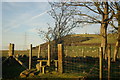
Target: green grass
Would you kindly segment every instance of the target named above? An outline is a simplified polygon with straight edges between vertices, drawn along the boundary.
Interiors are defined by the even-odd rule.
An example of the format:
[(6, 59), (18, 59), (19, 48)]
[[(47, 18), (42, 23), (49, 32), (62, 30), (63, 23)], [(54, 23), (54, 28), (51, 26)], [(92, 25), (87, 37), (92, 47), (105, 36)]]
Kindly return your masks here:
[[(87, 41), (82, 42), (85, 43), (101, 43), (101, 36), (99, 35), (93, 35), (89, 34), (91, 35), (86, 35), (87, 37), (90, 36), (95, 37)], [(115, 34), (108, 34), (107, 39), (108, 43), (115, 43), (116, 41), (117, 35)]]
[[(21, 55), (25, 55), (28, 56), (29, 54), (29, 50), (15, 50), (14, 54), (17, 55), (17, 54)], [(2, 50), (1, 53), (2, 51), (2, 57), (8, 57), (8, 52), (10, 51), (6, 50)], [(38, 52), (38, 49), (33, 49), (32, 54), (32, 56), (37, 56)], [(47, 50), (43, 50), (42, 49), (41, 54), (43, 57), (47, 56)]]
[[(65, 56), (76, 57), (85, 56), (98, 57), (99, 50), (99, 46), (87, 46), (89, 45), (85, 46), (87, 45), (83, 45), (81, 46), (64, 46), (64, 52)], [(27, 51), (23, 51), (17, 50), (16, 52), (15, 50), (15, 55), (18, 54), (23, 54), (28, 56), (29, 52), (30, 51), (25, 50)], [(42, 51), (41, 53), (42, 57), (47, 57), (47, 48), (43, 50)], [(8, 55), (8, 50), (4, 50), (3, 52), (2, 50), (2, 55), (3, 57), (7, 57)], [(31, 56), (37, 56), (38, 52), (38, 50), (36, 49), (34, 50), (33, 51), (33, 55)], [(112, 44), (111, 51), (111, 57), (113, 58), (114, 47)], [(118, 54), (119, 58), (120, 56), (120, 54)], [(82, 52), (83, 49), (83, 54)], [(120, 53), (120, 51), (118, 52)]]
[[(76, 44), (76, 45), (80, 43), (80, 44), (83, 43), (87, 43), (92, 44), (97, 43), (101, 43), (101, 37), (100, 35), (90, 34), (76, 34), (74, 35), (69, 35), (63, 38), (64, 40), (64, 45), (65, 43), (70, 44), (72, 44), (70, 43)], [(67, 47), (66, 45), (66, 48), (68, 56), (82, 56), (81, 52), (81, 48), (84, 49), (85, 56), (97, 56), (98, 52), (98, 49), (97, 48), (101, 46), (96, 46), (90, 45), (92, 46), (84, 45), (79, 45), (78, 47), (74, 46), (70, 47), (69, 46)], [(47, 55), (47, 43), (45, 43), (41, 45), (42, 49), (41, 50), (41, 55), (42, 57), (46, 57)], [(116, 41), (116, 39), (117, 35), (115, 34), (108, 34), (108, 43), (115, 43)], [(18, 54), (24, 54), (28, 56), (29, 52), (28, 50), (15, 50), (15, 55)], [(33, 50), (33, 56), (37, 56), (38, 50), (38, 46), (36, 46)], [(0, 51), (0, 53), (2, 52), (2, 56), (6, 57), (7, 55), (8, 57), (8, 50), (4, 50), (2, 51)], [(96, 51), (94, 51), (91, 49), (89, 48), (91, 47), (95, 47)], [(113, 50), (114, 52), (113, 47), (115, 46), (112, 46), (112, 50), (111, 50), (112, 52), (112, 56), (113, 54)], [(83, 40), (82, 42), (80, 41)], [(89, 41), (88, 39), (89, 37)], [(75, 53), (74, 51), (75, 49)]]
[[(84, 46), (86, 45), (82, 46), (65, 46), (64, 50), (65, 56), (76, 57), (86, 56), (97, 57), (99, 56), (99, 46), (91, 46), (93, 47), (89, 46)], [(111, 46), (111, 56), (113, 59), (114, 47), (114, 46)], [(120, 56), (120, 54), (118, 54), (119, 58)], [(83, 54), (82, 52), (83, 49)], [(118, 52), (120, 53), (120, 51)]]
[[(81, 60), (77, 60), (77, 58), (87, 56), (94, 58), (94, 57), (98, 57), (99, 49), (100, 46), (90, 45), (83, 45), (75, 46), (71, 45), (73, 46), (64, 46), (64, 50), (65, 58), (70, 57), (72, 57), (72, 61), (66, 61), (68, 62), (64, 64), (64, 72), (66, 73), (62, 74), (59, 74), (55, 72), (54, 71), (46, 74), (40, 74), (33, 77), (36, 78), (79, 78), (87, 76), (87, 77), (91, 78), (96, 77), (98, 78), (99, 74), (99, 66), (98, 61), (96, 61), (97, 65), (94, 66), (95, 62), (93, 61), (92, 60), (89, 64), (89, 60), (87, 61)], [(69, 38), (68, 41), (66, 37), (66, 42), (68, 42), (68, 44), (71, 44), (70, 40), (77, 43), (100, 43), (101, 41), (100, 37), (99, 35), (89, 34), (82, 34), (78, 35), (72, 35), (72, 38)], [(24, 68), (19, 67), (21, 66), (19, 65), (14, 64), (10, 66), (6, 66), (6, 65), (7, 64), (3, 65), (3, 76), (6, 77), (13, 78), (17, 77), (17, 78), (19, 77), (19, 73), (24, 70), (22, 69)], [(111, 67), (112, 71), (111, 75), (113, 78), (118, 77), (119, 77), (120, 73), (120, 68), (117, 67), (120, 66), (120, 64), (118, 63), (113, 63), (110, 65), (112, 65)], [(28, 50), (15, 50), (15, 56), (16, 54), (20, 54), (24, 55), (23, 54), (28, 56), (29, 52)], [(114, 43), (116, 42), (115, 37), (116, 39), (116, 36), (110, 35), (108, 37), (108, 43)], [(41, 54), (42, 57), (47, 57), (47, 47), (43, 47), (41, 51), (42, 51)], [(8, 57), (8, 50), (3, 50), (2, 53), (2, 57)], [(33, 55), (31, 56), (37, 56), (38, 51), (38, 47), (37, 47), (33, 49)], [(89, 40), (81, 42), (77, 42), (75, 41), (79, 41), (79, 39), (88, 39), (86, 38), (85, 37), (94, 37)], [(114, 46), (112, 45), (111, 54), (112, 59), (113, 57)], [(107, 77), (107, 72), (108, 71), (104, 70), (104, 77)], [(90, 70), (94, 67), (96, 68), (89, 74)], [(35, 67), (36, 62), (35, 64), (34, 62), (33, 66)], [(85, 38), (78, 38), (80, 37), (84, 37)], [(118, 54), (119, 58), (120, 56), (120, 54)], [(103, 63), (106, 64), (108, 63)], [(82, 51), (83, 49), (83, 53)], [(118, 52), (120, 53), (120, 51)]]
[[(47, 72), (47, 70), (50, 71), (45, 74), (42, 74), (40, 73), (36, 75), (33, 77), (30, 76), (26, 78), (29, 78), (27, 79), (32, 78), (50, 78), (48, 79), (53, 78), (62, 78), (60, 79), (65, 78), (80, 78), (84, 77), (91, 78), (98, 78), (99, 74), (99, 59), (97, 58), (85, 57), (87, 58), (79, 57), (66, 57), (64, 60), (64, 68), (63, 66), (64, 73), (62, 74), (57, 73), (55, 70), (55, 68), (53, 64), (51, 67), (47, 67), (46, 70)], [(7, 64), (3, 64), (3, 75), (4, 77), (2, 78), (21, 78), (19, 77), (20, 71), (21, 73), (24, 69), (18, 64), (14, 62), (15, 63), (13, 63), (8, 66)], [(119, 78), (120, 72), (120, 65), (119, 61), (115, 63), (111, 63), (111, 77), (114, 78)], [(107, 78), (107, 63), (106, 61), (102, 61), (105, 63), (103, 63), (104, 67), (103, 66), (104, 70), (103, 71), (105, 72), (103, 73), (105, 78)], [(22, 59), (25, 61), (26, 61), (26, 59)], [(35, 65), (34, 63), (33, 65)]]

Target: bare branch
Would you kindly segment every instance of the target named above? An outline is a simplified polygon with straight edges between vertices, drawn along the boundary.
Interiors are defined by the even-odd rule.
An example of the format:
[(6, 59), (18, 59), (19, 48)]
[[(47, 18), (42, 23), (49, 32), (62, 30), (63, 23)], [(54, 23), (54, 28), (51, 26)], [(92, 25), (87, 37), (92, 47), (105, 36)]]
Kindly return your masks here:
[(96, 19), (96, 18), (93, 17), (86, 14), (77, 14), (75, 15), (86, 16), (98, 22), (99, 23), (101, 23), (101, 21)]
[(86, 5), (84, 6), (86, 7), (90, 10), (98, 14), (100, 14), (100, 13), (94, 10)]
[(100, 7), (100, 6), (99, 2), (94, 2), (94, 4), (99, 12), (99, 13), (103, 15), (104, 14)]
[(117, 27), (111, 22), (108, 23), (115, 29), (118, 30), (118, 27)]

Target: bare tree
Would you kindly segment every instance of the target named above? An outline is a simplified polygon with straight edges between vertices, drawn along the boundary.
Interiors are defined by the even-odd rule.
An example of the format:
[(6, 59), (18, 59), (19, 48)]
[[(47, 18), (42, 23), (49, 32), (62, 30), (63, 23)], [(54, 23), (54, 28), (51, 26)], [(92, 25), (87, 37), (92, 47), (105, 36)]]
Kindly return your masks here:
[(54, 40), (58, 41), (55, 43), (61, 43), (61, 39), (62, 37), (67, 35), (71, 33), (71, 30), (77, 26), (77, 23), (75, 22), (75, 18), (74, 14), (76, 13), (76, 8), (74, 7), (66, 6), (66, 2), (61, 2), (57, 3), (53, 2), (55, 3), (50, 3), (51, 9), (53, 10), (49, 11), (49, 15), (52, 16), (52, 17), (54, 20), (55, 21), (53, 29), (51, 26), (53, 39)]
[[(55, 49), (57, 48), (57, 44), (62, 43), (63, 43), (62, 37), (67, 36), (65, 35), (71, 34), (72, 28), (73, 30), (76, 26), (77, 28), (77, 22), (76, 24), (75, 17), (78, 15), (73, 15), (77, 13), (76, 10), (76, 8), (72, 6), (66, 6), (66, 2), (51, 2), (53, 3), (49, 3), (51, 7), (51, 10), (47, 13), (53, 18), (54, 22), (54, 26), (51, 27), (50, 24), (48, 30), (49, 31), (45, 32), (40, 30), (39, 32), (43, 33), (42, 36), (44, 33), (44, 37), (49, 41), (53, 41), (52, 40), (56, 43), (54, 43), (55, 45)], [(56, 49), (54, 54), (58, 51)]]
[(41, 38), (47, 42), (53, 41), (52, 40), (52, 34), (51, 36), (52, 32), (51, 27), (49, 27), (48, 26), (47, 31), (44, 31), (40, 29), (38, 29), (38, 33)]
[[(85, 7), (85, 9), (88, 9), (89, 13), (83, 13), (82, 11), (80, 14), (76, 14), (82, 16), (86, 16), (87, 20), (83, 19), (80, 21), (78, 22), (85, 23), (97, 23), (101, 24), (100, 32), (101, 40), (101, 48), (102, 46), (104, 50), (103, 51), (105, 57), (107, 46), (107, 31), (108, 23), (113, 17), (111, 10), (111, 9), (108, 2), (86, 2), (82, 3), (84, 2), (76, 3), (72, 2), (74, 3), (68, 4), (68, 6), (72, 6)], [(92, 13), (91, 15), (90, 12)], [(98, 17), (95, 16), (100, 16)]]
[[(116, 18), (111, 20), (113, 21), (110, 21), (109, 23), (117, 32), (117, 40), (114, 51), (114, 56), (113, 61), (116, 61), (118, 52), (119, 52), (120, 40), (120, 1), (118, 2), (112, 2), (110, 5), (111, 9), (114, 14), (112, 15)], [(118, 21), (118, 25), (117, 26), (114, 24), (116, 19), (117, 23)]]

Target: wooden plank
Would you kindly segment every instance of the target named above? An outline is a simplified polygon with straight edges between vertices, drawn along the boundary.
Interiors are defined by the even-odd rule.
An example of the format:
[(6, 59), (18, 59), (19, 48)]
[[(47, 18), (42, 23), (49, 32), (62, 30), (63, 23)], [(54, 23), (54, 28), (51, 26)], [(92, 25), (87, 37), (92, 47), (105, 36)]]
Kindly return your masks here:
[(63, 57), (62, 48), (62, 44), (58, 44), (58, 71), (59, 73), (63, 73)]
[(36, 60), (40, 62), (42, 61), (43, 62), (48, 62), (48, 60)]
[(100, 47), (100, 51), (99, 58), (99, 76), (100, 80), (102, 80), (103, 76), (103, 47)]
[(47, 66), (42, 66), (42, 74), (45, 74), (45, 67)]
[(14, 57), (17, 62), (26, 69), (28, 68), (18, 59), (19, 58)]

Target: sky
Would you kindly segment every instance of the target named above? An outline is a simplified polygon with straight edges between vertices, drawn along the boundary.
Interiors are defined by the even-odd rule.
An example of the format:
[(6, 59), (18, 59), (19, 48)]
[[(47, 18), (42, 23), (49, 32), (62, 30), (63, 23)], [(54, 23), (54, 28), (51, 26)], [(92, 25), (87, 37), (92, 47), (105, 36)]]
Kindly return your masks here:
[[(1, 22), (2, 26), (0, 29), (2, 35), (0, 35), (0, 37), (2, 37), (1, 41), (0, 41), (2, 45), (2, 49), (8, 49), (9, 42), (10, 43), (14, 43), (15, 45), (15, 49), (23, 49), (28, 48), (30, 44), (33, 44), (33, 46), (36, 46), (45, 42), (39, 35), (38, 33), (38, 29), (40, 29), (46, 31), (48, 26), (47, 24), (48, 22), (51, 26), (55, 23), (54, 22), (52, 18), (52, 17), (46, 12), (50, 10), (50, 7), (47, 1), (45, 2), (31, 2), (32, 0), (28, 2), (28, 0), (25, 2), (18, 2), (20, 1), (16, 2), (14, 0), (10, 2), (10, 0), (5, 0), (2, 4), (1, 12), (2, 16)], [(86, 26), (77, 28), (73, 30), (74, 33), (79, 34), (89, 33), (90, 34), (98, 33), (99, 31), (99, 26), (97, 25), (88, 25)]]

